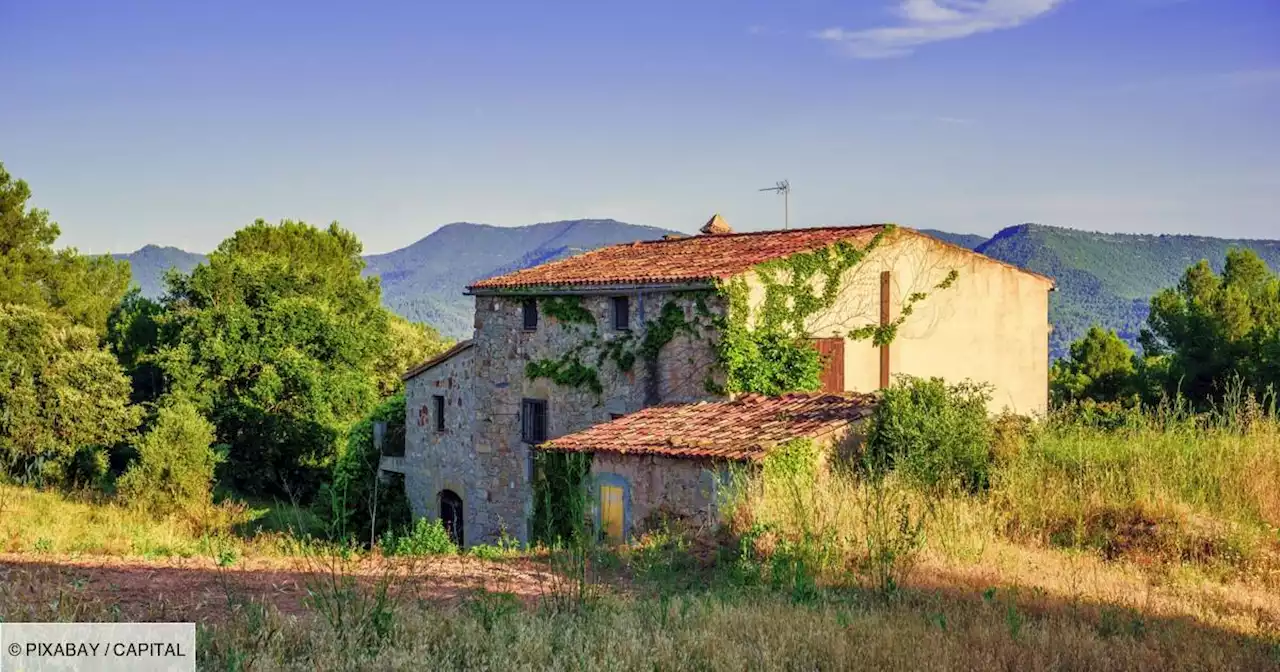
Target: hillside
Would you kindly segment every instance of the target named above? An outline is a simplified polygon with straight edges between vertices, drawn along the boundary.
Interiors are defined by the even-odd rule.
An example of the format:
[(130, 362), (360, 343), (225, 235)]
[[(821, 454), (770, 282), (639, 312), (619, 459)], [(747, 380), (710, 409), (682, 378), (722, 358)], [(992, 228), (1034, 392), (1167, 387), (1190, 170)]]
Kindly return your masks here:
[(110, 255), (116, 259), (122, 259), (130, 262), (133, 280), (139, 285), (144, 296), (157, 297), (165, 290), (163, 279), (166, 272), (172, 267), (185, 274), (205, 259), (203, 255), (189, 252), (173, 247), (162, 247), (154, 245), (147, 245), (131, 253)]
[[(1206, 258), (1219, 270), (1229, 248), (1248, 247), (1256, 250), (1273, 269), (1280, 269), (1280, 241), (1223, 239), (1197, 236), (1104, 234), (1027, 223), (1002, 230), (989, 240), (979, 235), (927, 230), (923, 232), (996, 258), (1054, 277), (1059, 288), (1051, 297), (1050, 321), (1056, 326), (1050, 340), (1052, 357), (1064, 356), (1070, 344), (1096, 322), (1115, 330), (1135, 345), (1138, 331), (1147, 314), (1147, 300), (1158, 290), (1176, 284), (1187, 266)], [(510, 228), (461, 222), (443, 226), (412, 245), (389, 253), (367, 256), (366, 274), (381, 276), (385, 305), (411, 320), (427, 322), (451, 338), (465, 338), (472, 329), (471, 298), (462, 295), (463, 288), (474, 280), (550, 261), (601, 246), (655, 238), (671, 231), (610, 220), (571, 220)], [(170, 266), (186, 272), (204, 257), (169, 247), (148, 246), (130, 254), (114, 256), (132, 261), (134, 278), (149, 297), (163, 292), (163, 274)]]
[(954, 233), (931, 229), (919, 229), (920, 232), (969, 249), (974, 249), (986, 242), (988, 238), (984, 236), (976, 234)]
[(388, 253), (366, 257), (366, 274), (381, 276), (384, 304), (409, 319), (429, 323), (450, 338), (464, 338), (472, 332), (472, 299), (461, 294), (469, 282), (510, 270), (515, 270), (606, 245), (658, 238), (671, 231), (659, 228), (634, 225), (608, 219), (558, 221), (519, 227), (504, 227), (467, 223), (455, 223), (444, 226), (408, 247)]
[[(472, 332), (472, 299), (462, 294), (466, 285), (478, 279), (535, 265), (606, 245), (658, 238), (673, 231), (652, 227), (634, 225), (606, 219), (560, 221), (517, 227), (505, 227), (468, 223), (449, 223), (409, 246), (389, 253), (367, 256), (365, 274), (381, 276), (384, 304), (405, 318), (430, 324), (449, 338), (465, 338)], [(131, 262), (134, 280), (146, 296), (157, 297), (164, 292), (163, 276), (170, 267), (187, 272), (204, 259), (203, 255), (187, 252), (174, 248), (148, 245), (132, 253), (112, 255)]]
[(1273, 270), (1280, 269), (1280, 240), (1236, 240), (1184, 235), (1107, 234), (1033, 224), (1025, 224), (1004, 229), (974, 249), (983, 254), (1054, 277), (1058, 282), (1058, 290), (1051, 295), (1050, 319), (1055, 328), (1050, 341), (1052, 355), (1056, 358), (1065, 355), (1070, 343), (1081, 336), (1095, 322), (1117, 330), (1123, 338), (1135, 344), (1140, 326), (1147, 316), (1149, 298), (1159, 290), (1176, 284), (1187, 267), (1202, 259), (1208, 259), (1213, 267), (1220, 272), (1228, 249), (1243, 247), (1254, 249)]

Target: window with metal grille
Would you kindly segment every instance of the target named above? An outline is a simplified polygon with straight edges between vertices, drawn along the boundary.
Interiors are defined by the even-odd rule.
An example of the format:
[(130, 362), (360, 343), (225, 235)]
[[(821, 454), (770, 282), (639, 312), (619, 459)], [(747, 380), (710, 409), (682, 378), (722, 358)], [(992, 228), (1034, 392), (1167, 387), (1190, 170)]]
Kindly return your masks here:
[(534, 444), (539, 444), (547, 441), (547, 404), (546, 400), (524, 399), (522, 403), (521, 419), (522, 423), (522, 439), (525, 443)]
[(630, 329), (629, 324), (629, 298), (624, 296), (612, 298), (613, 325), (615, 330), (622, 331), (627, 331)]
[(441, 395), (433, 395), (433, 399), (435, 422), (435, 427), (436, 431), (441, 432), (445, 431), (446, 427), (445, 420), (445, 398)]
[(533, 331), (537, 329), (538, 321), (538, 311), (536, 299), (525, 299), (522, 304), (523, 316), (523, 329), (526, 331)]

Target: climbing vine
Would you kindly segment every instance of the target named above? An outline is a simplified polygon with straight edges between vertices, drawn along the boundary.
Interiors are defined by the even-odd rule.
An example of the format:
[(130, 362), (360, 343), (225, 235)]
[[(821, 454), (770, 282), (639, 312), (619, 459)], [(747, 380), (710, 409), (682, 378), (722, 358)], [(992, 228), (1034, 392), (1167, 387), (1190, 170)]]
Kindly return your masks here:
[[(601, 340), (593, 314), (583, 305), (581, 297), (556, 297), (540, 300), (544, 311), (567, 325), (589, 325), (593, 328), (578, 345), (557, 358), (530, 362), (526, 367), (527, 378), (549, 378), (560, 386), (585, 387), (601, 395), (603, 389), (598, 369), (610, 361), (619, 371), (630, 372), (638, 361), (654, 367), (663, 348), (681, 333), (700, 340), (709, 329), (720, 334), (714, 345), (723, 383), (717, 382), (714, 369), (708, 372), (704, 386), (710, 394), (755, 393), (770, 395), (819, 389), (823, 362), (809, 341), (808, 325), (812, 318), (834, 307), (849, 273), (896, 230), (893, 225), (886, 225), (863, 247), (846, 241), (760, 263), (754, 269), (763, 291), (763, 299), (754, 311), (751, 306), (750, 285), (742, 275), (717, 283), (715, 290), (675, 292), (673, 301), (665, 302), (656, 318), (646, 322), (642, 338), (627, 334), (611, 340)], [(896, 319), (886, 324), (872, 324), (849, 331), (847, 337), (883, 346), (895, 340), (899, 327), (911, 316), (916, 305), (929, 294), (915, 291), (904, 302)], [(721, 316), (714, 313), (706, 302), (714, 293), (722, 299), (727, 310)], [(953, 269), (933, 290), (952, 287), (959, 274)], [(589, 347), (597, 352), (593, 366), (583, 363), (582, 354)], [(681, 302), (693, 301), (695, 308), (693, 319), (688, 318)]]
[[(674, 298), (663, 305), (657, 318), (646, 322), (641, 339), (629, 332), (608, 340), (603, 339), (597, 329), (582, 333), (582, 340), (557, 358), (532, 361), (525, 366), (525, 374), (528, 379), (546, 378), (562, 386), (588, 389), (598, 394), (604, 393), (599, 370), (609, 361), (621, 372), (631, 372), (639, 360), (655, 367), (662, 348), (679, 334), (685, 333), (696, 339), (702, 338), (703, 330), (710, 327), (713, 316), (706, 302), (710, 291), (674, 292)], [(542, 309), (566, 325), (596, 325), (595, 316), (582, 304), (581, 297), (553, 297), (541, 300)], [(678, 300), (693, 300), (696, 308), (694, 319), (688, 321)], [(594, 367), (583, 362), (583, 354), (590, 349), (596, 351)]]
[[(870, 339), (875, 346), (889, 345), (896, 337), (898, 329), (913, 312), (915, 304), (927, 298), (928, 294), (921, 292), (915, 292), (910, 295), (901, 308), (898, 317), (889, 323), (882, 325), (874, 324), (864, 326), (849, 332), (849, 338), (856, 340), (863, 340)], [(943, 281), (934, 286), (933, 290), (942, 290), (951, 287), (958, 277), (958, 271), (952, 269)]]
[(728, 313), (721, 326), (721, 337), (717, 345), (718, 356), (725, 372), (725, 384), (720, 388), (708, 379), (707, 390), (728, 393), (753, 392), (772, 396), (792, 391), (811, 391), (819, 388), (822, 363), (819, 353), (808, 343), (807, 324), (811, 318), (834, 306), (848, 272), (879, 246), (895, 227), (884, 226), (863, 248), (844, 240), (819, 249), (764, 262), (755, 268), (764, 290), (764, 298), (754, 315), (749, 304), (749, 286), (744, 278), (738, 277), (721, 284), (720, 291), (727, 299)]
[(582, 534), (589, 509), (588, 477), (593, 456), (589, 453), (567, 453), (536, 451), (534, 455), (534, 506), (530, 535), (536, 540), (550, 545), (571, 540)]
[(544, 297), (538, 300), (540, 311), (566, 324), (578, 324), (595, 325), (595, 317), (587, 308), (583, 306), (582, 297), (573, 295)]

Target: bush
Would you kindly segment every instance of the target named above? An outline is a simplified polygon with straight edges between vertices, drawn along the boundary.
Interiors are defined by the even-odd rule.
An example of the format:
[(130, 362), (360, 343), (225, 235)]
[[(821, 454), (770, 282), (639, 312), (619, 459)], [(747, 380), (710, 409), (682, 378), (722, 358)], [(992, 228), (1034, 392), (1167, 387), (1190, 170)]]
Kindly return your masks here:
[(214, 427), (190, 404), (181, 400), (160, 408), (153, 428), (138, 443), (139, 458), (118, 481), (118, 492), (126, 502), (158, 512), (191, 511), (211, 504), (211, 486), (215, 468), (221, 457), (210, 447), (214, 440)]
[(949, 386), (940, 378), (923, 379), (900, 377), (896, 383), (885, 391), (872, 419), (867, 443), (866, 468), (876, 476), (894, 468), (915, 484), (931, 490), (943, 490), (957, 486), (972, 492), (987, 488), (991, 479), (993, 431), (986, 411), (990, 395), (988, 387), (966, 382)]
[(392, 531), (386, 532), (380, 544), (383, 554), (390, 556), (420, 556), (456, 554), (459, 550), (440, 520), (430, 520), (420, 517), (407, 534), (399, 535)]
[(374, 422), (387, 422), (385, 441), (390, 445), (398, 442), (403, 445), (405, 434), (405, 398), (402, 393), (383, 400), (369, 416), (354, 424), (348, 434), (347, 445), (335, 463), (331, 483), (321, 487), (321, 501), (329, 501), (330, 535), (336, 539), (354, 538), (371, 543), (371, 538), (410, 524), (409, 508), (402, 484), (392, 482), (374, 487), (381, 459), (380, 447), (374, 445)]

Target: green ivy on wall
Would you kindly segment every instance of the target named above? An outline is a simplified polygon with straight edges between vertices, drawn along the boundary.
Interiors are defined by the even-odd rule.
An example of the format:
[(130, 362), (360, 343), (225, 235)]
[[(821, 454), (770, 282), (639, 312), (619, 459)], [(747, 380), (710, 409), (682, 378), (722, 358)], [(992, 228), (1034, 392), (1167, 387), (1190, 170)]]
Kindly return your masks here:
[[(819, 388), (822, 362), (819, 354), (808, 341), (807, 324), (812, 317), (833, 308), (847, 274), (896, 229), (893, 225), (886, 225), (863, 247), (841, 241), (817, 250), (798, 253), (762, 263), (755, 268), (764, 290), (764, 298), (755, 314), (749, 306), (749, 287), (744, 277), (737, 277), (721, 284), (720, 293), (727, 297), (728, 314), (722, 324), (717, 350), (725, 375), (724, 393), (752, 392), (772, 396), (794, 391), (812, 391)], [(708, 389), (714, 391), (716, 387), (708, 380)]]
[(566, 324), (575, 324), (596, 325), (595, 316), (583, 305), (582, 296), (569, 295), (544, 297), (538, 300), (538, 306), (541, 312)]
[[(856, 340), (863, 340), (870, 339), (875, 346), (889, 345), (896, 337), (898, 329), (913, 312), (915, 304), (927, 298), (928, 294), (921, 292), (915, 292), (910, 295), (901, 308), (898, 318), (884, 325), (874, 324), (864, 326), (849, 332), (849, 338)], [(958, 271), (952, 269), (941, 283), (934, 286), (933, 290), (942, 290), (951, 287), (958, 277)]]
[[(583, 340), (557, 358), (532, 361), (526, 365), (525, 374), (528, 379), (546, 378), (562, 386), (588, 389), (598, 394), (604, 393), (600, 377), (600, 368), (610, 361), (621, 372), (631, 372), (638, 360), (654, 366), (662, 349), (681, 332), (701, 340), (704, 330), (710, 327), (713, 316), (705, 300), (712, 293), (708, 290), (675, 292), (673, 300), (664, 303), (657, 318), (646, 322), (642, 339), (628, 332), (610, 340), (601, 339), (594, 316), (582, 303), (581, 296), (553, 297), (540, 300), (542, 309), (568, 327), (579, 328)], [(678, 300), (693, 300), (696, 307), (694, 320), (687, 320)], [(589, 349), (597, 351), (594, 367), (583, 363), (582, 355)], [(581, 329), (577, 325), (592, 325), (590, 332)]]
[(588, 453), (567, 453), (536, 451), (534, 455), (533, 511), (531, 525), (531, 535), (534, 540), (550, 545), (568, 541), (583, 535), (590, 503), (588, 489), (592, 455)]
[[(709, 329), (720, 334), (714, 346), (723, 384), (716, 382), (714, 366), (705, 379), (705, 389), (711, 394), (756, 393), (772, 396), (794, 391), (812, 391), (820, 388), (821, 356), (809, 342), (808, 323), (813, 317), (833, 308), (851, 271), (897, 229), (887, 224), (863, 247), (842, 240), (826, 247), (764, 262), (754, 267), (765, 296), (755, 311), (750, 304), (750, 287), (745, 277), (739, 276), (717, 283), (715, 290), (674, 292), (674, 300), (664, 303), (656, 318), (647, 322), (639, 340), (630, 334), (606, 342), (601, 339), (593, 316), (577, 296), (541, 299), (543, 310), (566, 325), (589, 325), (593, 328), (577, 346), (557, 358), (530, 362), (526, 367), (527, 378), (548, 378), (559, 385), (588, 388), (600, 395), (603, 391), (598, 369), (609, 361), (621, 371), (631, 371), (638, 360), (655, 367), (662, 349), (682, 332), (701, 340)], [(848, 332), (849, 339), (870, 340), (878, 346), (893, 342), (899, 328), (928, 294), (918, 291), (909, 296), (892, 322), (865, 326)], [(724, 315), (713, 314), (706, 301), (714, 294), (722, 299), (727, 309)], [(594, 368), (583, 363), (580, 354), (590, 347), (597, 351)], [(949, 289), (959, 275), (954, 269), (933, 290)], [(688, 319), (680, 301), (693, 301), (696, 309), (693, 319)]]

